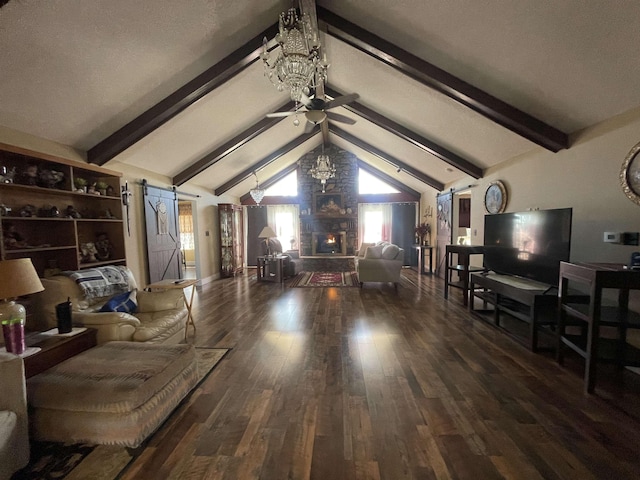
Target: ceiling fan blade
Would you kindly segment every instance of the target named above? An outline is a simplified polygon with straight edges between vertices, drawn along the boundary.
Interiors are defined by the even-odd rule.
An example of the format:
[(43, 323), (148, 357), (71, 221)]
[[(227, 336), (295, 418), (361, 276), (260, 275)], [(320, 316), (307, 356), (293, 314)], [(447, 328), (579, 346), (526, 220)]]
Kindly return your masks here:
[(265, 116), (268, 118), (274, 118), (285, 117), (290, 116), (295, 114), (297, 112), (291, 111), (287, 111), (289, 112), (278, 112), (270, 113)]
[(302, 92), (301, 91), (301, 95), (300, 102), (301, 104), (308, 107), (311, 105), (312, 99), (306, 95)]
[(347, 124), (352, 125), (356, 123), (356, 120), (344, 115), (332, 112), (325, 112), (329, 120), (330, 120)]
[(359, 96), (356, 92), (352, 94), (350, 94), (337, 97), (330, 101), (325, 104), (324, 108), (327, 109), (334, 108), (351, 102), (359, 98)]

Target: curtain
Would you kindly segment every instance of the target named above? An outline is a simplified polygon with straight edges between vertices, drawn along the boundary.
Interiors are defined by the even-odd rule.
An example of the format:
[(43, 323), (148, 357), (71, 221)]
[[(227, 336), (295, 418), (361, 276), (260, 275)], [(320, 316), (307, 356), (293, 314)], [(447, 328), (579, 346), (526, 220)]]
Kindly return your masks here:
[(277, 237), (281, 244), (284, 251), (297, 249), (299, 245), (299, 205), (267, 205), (267, 221), (269, 226), (277, 233)]
[(380, 241), (391, 241), (392, 217), (392, 208), (390, 203), (384, 204), (359, 204), (358, 209), (358, 234), (361, 241), (369, 243)]
[(193, 223), (192, 204), (189, 202), (178, 202), (178, 211), (179, 229), (181, 245), (183, 250), (195, 250), (194, 234)]

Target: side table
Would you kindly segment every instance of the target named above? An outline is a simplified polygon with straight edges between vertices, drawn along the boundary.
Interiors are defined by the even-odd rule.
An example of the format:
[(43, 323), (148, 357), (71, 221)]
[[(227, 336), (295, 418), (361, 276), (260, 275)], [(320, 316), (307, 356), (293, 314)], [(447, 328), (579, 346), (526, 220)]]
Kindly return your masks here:
[[(197, 279), (165, 279), (148, 285), (146, 289), (160, 291), (175, 289), (182, 289), (186, 307), (188, 312), (187, 321), (185, 327), (185, 341), (187, 338), (189, 324), (193, 327), (195, 334), (196, 328), (192, 314), (192, 306), (195, 290), (195, 286), (199, 280)], [(189, 287), (193, 287), (190, 295), (188, 298), (185, 291), (185, 289)]]
[[(640, 329), (640, 314), (629, 309), (629, 290), (640, 290), (640, 270), (630, 270), (619, 264), (595, 263), (578, 263), (560, 262), (559, 304), (560, 310), (557, 334), (558, 345), (556, 354), (558, 363), (563, 364), (563, 349), (566, 345), (585, 359), (584, 388), (586, 393), (594, 393), (596, 381), (597, 362), (614, 363), (621, 368), (625, 366), (640, 366), (640, 350), (627, 343), (627, 329)], [(570, 320), (579, 320), (586, 328), (586, 334), (576, 335), (568, 335), (565, 328)], [(604, 289), (618, 289), (618, 303), (611, 305), (603, 303), (603, 293)], [(614, 327), (617, 331), (617, 338), (605, 338), (600, 335), (600, 329), (602, 327)], [(573, 287), (584, 294), (575, 294), (569, 290)]]
[(29, 378), (42, 372), (84, 351), (96, 346), (97, 329), (89, 328), (74, 328), (71, 334), (57, 334), (57, 329), (53, 329), (46, 332), (38, 332), (25, 335), (25, 344), (29, 347), (39, 347), (40, 351), (28, 356), (24, 357), (25, 377)]
[(257, 256), (257, 277), (258, 281), (268, 281), (278, 283), (282, 283), (284, 279), (284, 261), (289, 257), (277, 255), (279, 256)]
[(429, 260), (428, 269), (428, 273), (431, 274), (433, 273), (433, 246), (429, 245), (414, 245), (414, 247), (418, 252), (418, 266), (420, 274), (426, 274), (425, 269), (425, 262), (427, 255)]
[[(482, 267), (476, 267), (470, 266), (470, 255), (484, 254), (484, 246), (455, 245), (451, 244), (446, 246), (445, 261), (445, 271), (444, 298), (448, 300), (448, 292), (450, 287), (460, 288), (463, 292), (463, 305), (468, 306), (469, 290), (469, 274), (475, 272), (482, 272), (486, 270)], [(459, 276), (460, 281), (452, 281), (452, 275), (455, 270)], [(457, 264), (454, 264), (452, 258), (455, 253), (457, 256)]]

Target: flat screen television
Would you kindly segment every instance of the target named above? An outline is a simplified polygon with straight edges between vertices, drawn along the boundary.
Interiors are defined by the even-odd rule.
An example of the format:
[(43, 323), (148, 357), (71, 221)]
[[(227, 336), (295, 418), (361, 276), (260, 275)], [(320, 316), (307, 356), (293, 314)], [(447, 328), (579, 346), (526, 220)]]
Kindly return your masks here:
[(566, 208), (486, 215), (485, 217), (484, 238), (484, 267), (497, 273), (513, 275), (526, 278), (550, 285), (558, 285), (559, 265), (561, 261), (569, 261), (571, 237), (572, 208)]

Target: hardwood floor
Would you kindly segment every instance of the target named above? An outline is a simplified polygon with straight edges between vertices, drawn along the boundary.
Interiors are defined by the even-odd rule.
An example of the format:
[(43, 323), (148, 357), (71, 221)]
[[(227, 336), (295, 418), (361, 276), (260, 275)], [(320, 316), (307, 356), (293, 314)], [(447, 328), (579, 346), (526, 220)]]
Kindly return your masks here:
[(581, 362), (567, 358), (568, 367), (558, 367), (551, 354), (535, 354), (467, 312), (457, 291), (443, 300), (443, 281), (406, 269), (397, 295), (391, 285), (365, 284), (364, 288), (296, 288), (256, 282), (255, 273), (214, 282), (199, 289), (193, 306), (198, 333), (189, 340), (200, 346), (233, 348), (222, 362), (156, 434), (121, 478), (126, 479), (426, 479), (436, 478), (593, 479), (640, 478), (640, 422), (627, 412), (638, 408), (639, 390), (632, 373), (622, 373), (609, 390), (606, 377), (594, 396), (583, 395)]

